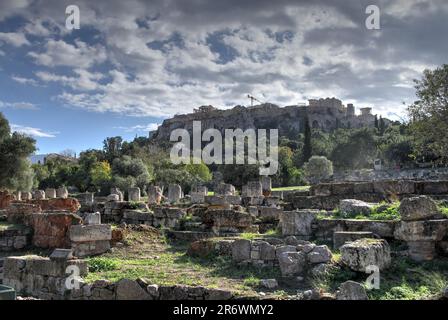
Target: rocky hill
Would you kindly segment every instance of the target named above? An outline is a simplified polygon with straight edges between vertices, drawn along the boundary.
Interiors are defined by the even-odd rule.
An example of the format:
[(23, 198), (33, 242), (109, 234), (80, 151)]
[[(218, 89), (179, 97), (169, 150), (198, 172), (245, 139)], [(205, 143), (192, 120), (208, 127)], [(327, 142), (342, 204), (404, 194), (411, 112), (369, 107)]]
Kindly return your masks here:
[[(150, 134), (154, 142), (159, 142), (169, 141), (171, 132), (175, 129), (181, 128), (186, 129), (191, 133), (192, 129), (193, 121), (201, 121), (202, 129), (214, 128), (224, 132), (225, 129), (235, 129), (239, 128), (245, 130), (250, 128), (255, 129), (279, 129), (279, 136), (297, 137), (298, 133), (303, 132), (304, 122), (307, 117), (311, 127), (329, 131), (339, 128), (354, 128), (366, 126), (374, 126), (375, 120), (375, 116), (371, 114), (371, 108), (361, 108), (362, 115), (355, 115), (354, 106), (349, 104), (347, 109), (340, 100), (333, 98), (327, 99), (315, 100), (308, 106), (302, 106), (296, 105), (283, 107), (273, 104), (267, 103), (250, 107), (236, 106), (231, 109), (218, 109), (211, 106), (203, 106), (189, 114), (177, 115), (170, 119), (165, 120), (158, 130)], [(386, 119), (387, 123), (390, 121)]]

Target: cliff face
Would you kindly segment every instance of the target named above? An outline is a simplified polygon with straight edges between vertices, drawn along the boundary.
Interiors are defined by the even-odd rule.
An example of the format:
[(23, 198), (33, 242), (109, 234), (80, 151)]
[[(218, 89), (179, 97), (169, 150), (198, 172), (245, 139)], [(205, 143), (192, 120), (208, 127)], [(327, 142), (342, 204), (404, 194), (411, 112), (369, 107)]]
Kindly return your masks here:
[(258, 106), (248, 107), (237, 106), (231, 109), (224, 110), (216, 109), (210, 106), (201, 108), (197, 111), (190, 114), (178, 115), (165, 121), (152, 136), (153, 141), (160, 143), (169, 141), (171, 132), (176, 129), (181, 128), (186, 129), (192, 134), (193, 121), (201, 121), (202, 131), (210, 128), (219, 129), (223, 134), (225, 129), (278, 129), (280, 136), (296, 137), (301, 132), (303, 132), (304, 124), (307, 114), (310, 127), (326, 131), (330, 131), (338, 128), (356, 128), (374, 125), (375, 118), (372, 114), (361, 116), (351, 115), (347, 115), (346, 111), (335, 108), (326, 107), (294, 106), (279, 107), (273, 104), (263, 104)]
[(215, 109), (208, 111), (201, 111), (190, 114), (178, 115), (170, 119), (165, 120), (152, 137), (157, 142), (169, 141), (171, 132), (175, 129), (182, 128), (188, 130), (191, 135), (192, 129), (193, 121), (201, 121), (203, 131), (209, 128), (219, 129), (223, 134), (225, 129), (279, 129), (279, 135), (292, 135), (297, 134), (303, 130), (303, 122), (306, 116), (306, 107), (290, 106), (282, 108), (276, 105), (270, 104), (258, 105), (260, 106), (248, 107), (237, 106), (228, 110), (223, 110)]

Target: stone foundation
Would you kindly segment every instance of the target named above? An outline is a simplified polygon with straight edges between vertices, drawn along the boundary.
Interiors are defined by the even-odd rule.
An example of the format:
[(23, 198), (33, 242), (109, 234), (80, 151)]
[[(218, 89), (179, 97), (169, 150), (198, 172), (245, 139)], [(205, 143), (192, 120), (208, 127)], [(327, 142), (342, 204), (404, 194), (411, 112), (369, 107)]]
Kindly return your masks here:
[(11, 251), (23, 249), (27, 247), (31, 243), (32, 229), (26, 226), (20, 225), (12, 225), (7, 227), (1, 228), (0, 226), (0, 251)]

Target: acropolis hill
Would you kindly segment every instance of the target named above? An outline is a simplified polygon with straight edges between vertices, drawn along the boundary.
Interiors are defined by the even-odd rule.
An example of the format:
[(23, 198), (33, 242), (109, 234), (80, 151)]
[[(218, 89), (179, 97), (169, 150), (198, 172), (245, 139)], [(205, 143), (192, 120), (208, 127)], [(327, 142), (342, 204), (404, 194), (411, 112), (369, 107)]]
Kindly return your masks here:
[[(315, 99), (309, 100), (308, 105), (294, 105), (282, 107), (274, 104), (268, 103), (247, 107), (238, 105), (231, 109), (218, 109), (212, 106), (202, 106), (190, 114), (177, 115), (170, 119), (165, 120), (152, 137), (156, 141), (169, 141), (170, 135), (173, 129), (183, 128), (191, 131), (193, 121), (201, 121), (203, 130), (209, 128), (214, 128), (219, 130), (239, 128), (245, 130), (250, 128), (255, 129), (278, 129), (280, 136), (294, 136), (303, 131), (305, 118), (308, 119), (310, 127), (329, 132), (338, 128), (358, 128), (368, 126), (373, 128), (375, 121), (375, 115), (372, 114), (372, 108), (360, 108), (361, 113), (357, 115), (353, 104), (344, 105), (341, 100), (334, 98), (327, 98), (325, 99)], [(385, 119), (386, 124), (391, 121)]]

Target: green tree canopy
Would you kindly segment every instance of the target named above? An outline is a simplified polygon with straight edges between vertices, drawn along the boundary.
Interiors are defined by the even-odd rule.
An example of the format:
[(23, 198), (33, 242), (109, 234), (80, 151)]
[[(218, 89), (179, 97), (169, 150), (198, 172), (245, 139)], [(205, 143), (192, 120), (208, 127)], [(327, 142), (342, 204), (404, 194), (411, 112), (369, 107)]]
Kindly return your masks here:
[(28, 157), (36, 150), (35, 145), (35, 140), (22, 134), (15, 132), (11, 134), (11, 130), (7, 119), (0, 112), (0, 188), (4, 188), (14, 190), (28, 190), (32, 188), (33, 182), (33, 172)]
[(422, 79), (415, 81), (416, 94), (418, 98), (408, 109), (409, 116), (411, 121), (411, 129), (414, 136), (417, 156), (426, 161), (432, 158), (438, 163), (446, 165), (448, 162), (448, 63), (433, 70), (425, 70)]

